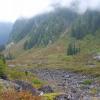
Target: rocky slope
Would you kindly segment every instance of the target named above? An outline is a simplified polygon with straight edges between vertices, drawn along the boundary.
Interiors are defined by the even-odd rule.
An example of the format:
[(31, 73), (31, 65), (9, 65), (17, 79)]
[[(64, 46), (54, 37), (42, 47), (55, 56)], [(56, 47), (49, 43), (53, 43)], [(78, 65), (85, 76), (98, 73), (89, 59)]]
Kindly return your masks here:
[[(84, 98), (81, 100), (92, 100), (94, 96), (95, 98), (96, 96), (97, 100), (99, 100), (100, 98), (100, 84), (95, 77), (90, 76), (86, 75), (79, 74), (70, 72), (63, 70), (59, 69), (53, 70), (55, 69), (37, 69), (32, 71), (31, 69), (32, 74), (33, 73), (34, 73), (41, 79), (48, 82), (48, 84), (52, 87), (55, 92), (60, 92), (64, 93), (69, 96), (70, 96), (71, 99), (68, 100), (80, 100), (80, 98)], [(62, 99), (58, 99), (56, 100), (60, 100)]]

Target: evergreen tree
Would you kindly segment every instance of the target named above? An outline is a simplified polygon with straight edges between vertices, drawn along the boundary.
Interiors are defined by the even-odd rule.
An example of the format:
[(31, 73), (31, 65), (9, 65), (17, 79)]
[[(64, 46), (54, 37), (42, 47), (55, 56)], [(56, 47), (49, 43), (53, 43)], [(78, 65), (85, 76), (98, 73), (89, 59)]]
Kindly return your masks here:
[(73, 43), (71, 43), (68, 45), (67, 54), (68, 55), (75, 55), (80, 52), (80, 48), (75, 45), (77, 44)]
[(0, 78), (6, 79), (6, 66), (4, 56), (0, 55)]

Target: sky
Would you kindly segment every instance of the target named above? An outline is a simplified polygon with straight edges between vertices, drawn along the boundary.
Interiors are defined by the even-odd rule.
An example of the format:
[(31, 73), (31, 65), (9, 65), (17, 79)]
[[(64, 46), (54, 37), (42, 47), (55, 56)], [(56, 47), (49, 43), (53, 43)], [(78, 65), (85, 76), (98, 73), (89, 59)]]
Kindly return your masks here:
[(0, 21), (7, 21), (14, 22), (17, 18), (22, 17), (28, 17), (28, 18), (36, 15), (47, 11), (51, 11), (53, 8), (54, 7), (57, 5), (59, 5), (64, 6), (70, 8), (68, 7), (73, 7), (78, 9), (76, 10), (80, 12), (84, 12), (88, 9), (97, 10), (99, 10), (100, 2), (100, 0), (0, 0)]

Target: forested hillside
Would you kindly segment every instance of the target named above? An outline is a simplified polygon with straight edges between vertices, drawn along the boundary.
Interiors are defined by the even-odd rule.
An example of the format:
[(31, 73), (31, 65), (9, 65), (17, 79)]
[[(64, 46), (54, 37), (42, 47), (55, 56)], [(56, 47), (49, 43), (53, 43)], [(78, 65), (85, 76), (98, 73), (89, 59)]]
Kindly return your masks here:
[(68, 9), (64, 8), (59, 8), (54, 11), (49, 13), (42, 14), (34, 17), (30, 19), (25, 19), (17, 20), (14, 25), (13, 28), (13, 29), (10, 35), (10, 41), (17, 42), (18, 42), (24, 38), (25, 37), (27, 37), (27, 39), (24, 45), (24, 48), (27, 49), (32, 48), (34, 46), (38, 46), (40, 45), (45, 46), (49, 44), (50, 43), (54, 43), (54, 41), (58, 39), (61, 34), (68, 28), (70, 27), (73, 22), (74, 22), (77, 17), (77, 14), (74, 12)]
[(71, 29), (71, 36), (75, 37), (77, 39), (81, 39), (85, 37), (86, 35), (91, 34), (95, 36), (97, 31), (100, 31), (100, 12), (98, 11), (89, 11), (85, 12), (82, 16), (81, 14), (80, 16), (73, 25)]
[(95, 36), (98, 33), (100, 25), (99, 20), (100, 22), (100, 12), (96, 11), (91, 11), (89, 10), (87, 11), (83, 14), (78, 14), (74, 12), (69, 9), (65, 8), (59, 8), (54, 11), (49, 13), (45, 13), (40, 15), (38, 15), (30, 19), (18, 19), (13, 26), (13, 28), (10, 35), (9, 42), (12, 42), (10, 41), (17, 43), (27, 37), (24, 44), (24, 49), (29, 49), (35, 46), (46, 46), (53, 43), (67, 30), (69, 30), (69, 32), (70, 36), (75, 38), (78, 39), (83, 39), (85, 36), (90, 34)]
[[(29, 19), (22, 18), (17, 20), (13, 26), (13, 28), (10, 35), (9, 42), (14, 42), (15, 44), (11, 51), (13, 50), (13, 54), (15, 55), (18, 53), (19, 54), (24, 50), (26, 50), (37, 47), (37, 48), (41, 47), (45, 47), (49, 44), (54, 44), (58, 41), (62, 41), (63, 39), (64, 44), (65, 45), (63, 45), (65, 49), (64, 49), (65, 51), (62, 50), (63, 53), (67, 53), (67, 55), (75, 55), (89, 52), (91, 53), (95, 52), (95, 53), (100, 50), (99, 43), (100, 43), (99, 41), (100, 33), (99, 35), (100, 29), (100, 22), (99, 24), (100, 18), (100, 12), (98, 11), (87, 10), (85, 13), (81, 14), (79, 14), (69, 9), (65, 8), (58, 8), (48, 13), (41, 14)], [(94, 44), (92, 47), (91, 45), (94, 40)], [(89, 40), (88, 47), (86, 45)], [(65, 37), (66, 39), (66, 44), (65, 41)], [(61, 38), (64, 37), (64, 39)], [(18, 49), (15, 48), (20, 48)], [(14, 52), (18, 52), (16, 53)]]

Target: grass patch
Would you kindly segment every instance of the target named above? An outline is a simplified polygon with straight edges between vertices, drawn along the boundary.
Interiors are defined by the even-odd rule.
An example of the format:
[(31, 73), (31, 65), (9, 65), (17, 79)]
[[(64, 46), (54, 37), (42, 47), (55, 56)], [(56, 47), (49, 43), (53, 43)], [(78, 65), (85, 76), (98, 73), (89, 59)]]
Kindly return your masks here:
[(48, 94), (44, 94), (43, 96), (45, 99), (46, 100), (54, 100), (55, 97), (61, 94), (59, 93), (46, 93)]
[(16, 68), (17, 67), (13, 68), (13, 70), (9, 68), (8, 67), (8, 71), (7, 74), (10, 80), (17, 80), (15, 79), (20, 80), (22, 80), (29, 83), (33, 85), (33, 87), (38, 89), (39, 88), (45, 84), (46, 83), (42, 81), (36, 77), (33, 73), (29, 72), (28, 71), (26, 75), (26, 72), (22, 71), (19, 70), (21, 70), (20, 67)]
[(98, 92), (96, 88), (92, 88), (90, 91), (91, 94), (94, 95), (98, 93), (96, 92)]
[(91, 80), (84, 80), (83, 84), (86, 85), (91, 85), (93, 81)]
[(42, 82), (38, 79), (34, 79), (33, 78), (32, 83), (37, 84), (42, 84)]
[(43, 85), (46, 83), (37, 78), (33, 78), (32, 81), (32, 83), (35, 88), (39, 88), (43, 86)]

